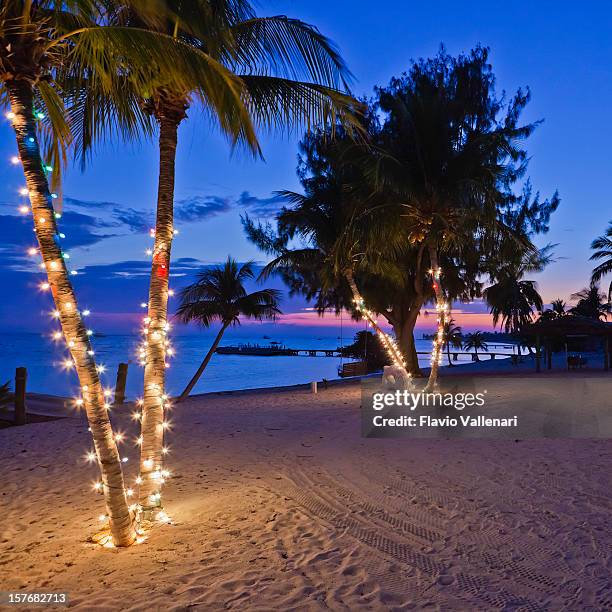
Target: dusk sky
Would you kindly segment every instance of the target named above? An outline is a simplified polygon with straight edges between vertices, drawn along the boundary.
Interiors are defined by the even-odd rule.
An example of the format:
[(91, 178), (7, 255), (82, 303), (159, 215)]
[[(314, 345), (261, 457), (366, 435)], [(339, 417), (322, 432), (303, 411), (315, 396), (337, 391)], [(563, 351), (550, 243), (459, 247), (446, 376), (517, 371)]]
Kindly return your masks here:
[[(442, 1), (437, 3), (336, 1), (260, 2), (260, 15), (283, 13), (313, 23), (336, 42), (355, 77), (353, 92), (359, 96), (372, 94), (372, 88), (407, 69), (411, 58), (434, 55), (442, 42), (453, 55), (480, 43), (489, 47), (499, 90), (513, 91), (528, 84), (533, 96), (524, 117), (525, 121), (545, 119), (527, 145), (531, 160), (529, 173), (535, 189), (547, 198), (558, 188), (562, 204), (553, 216), (549, 234), (539, 239), (540, 244), (556, 243), (557, 261), (536, 278), (545, 301), (569, 295), (587, 285), (592, 264), (589, 260), (591, 239), (603, 233), (612, 215), (610, 178), (612, 127), (610, 120), (612, 45), (610, 34), (612, 7), (606, 2), (534, 2), (495, 3)], [(157, 182), (157, 153), (155, 143), (125, 146), (114, 142), (100, 150), (83, 174), (77, 167), (68, 170), (64, 191), (66, 197), (61, 229), (67, 236), (72, 267), (83, 273), (74, 278), (81, 304), (98, 313), (98, 326), (106, 331), (129, 331), (142, 313), (139, 303), (146, 299), (149, 261), (144, 252), (151, 244), (148, 232), (152, 222)], [(265, 162), (236, 151), (232, 156), (228, 145), (195, 107), (180, 131), (176, 187), (176, 225), (180, 232), (174, 244), (174, 286), (179, 289), (201, 264), (221, 262), (229, 253), (238, 260), (263, 260), (262, 256), (244, 237), (239, 217), (244, 210), (254, 217), (272, 218), (279, 205), (272, 192), (279, 189), (300, 189), (295, 173), (298, 135), (271, 134), (261, 138)], [(35, 288), (42, 278), (33, 259), (23, 255), (34, 244), (31, 218), (18, 215), (19, 191), (24, 183), (21, 167), (9, 164), (16, 150), (10, 122), (2, 119), (0, 126), (0, 244), (3, 253), (2, 286), (8, 288), (0, 305), (0, 331), (35, 331), (47, 329), (48, 296), (41, 297)], [(290, 313), (286, 322), (317, 323), (302, 300), (284, 300), (283, 311)], [(459, 320), (467, 327), (483, 327), (487, 320), (483, 316), (467, 315)], [(482, 305), (456, 305), (458, 309), (482, 313)]]

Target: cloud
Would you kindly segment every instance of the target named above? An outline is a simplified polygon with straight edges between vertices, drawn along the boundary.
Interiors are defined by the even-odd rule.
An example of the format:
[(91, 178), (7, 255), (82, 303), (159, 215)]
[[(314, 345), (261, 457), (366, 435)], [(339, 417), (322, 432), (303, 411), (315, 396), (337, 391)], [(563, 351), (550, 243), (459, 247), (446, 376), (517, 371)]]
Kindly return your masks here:
[(94, 201), (82, 200), (75, 198), (64, 196), (63, 201), (64, 205), (75, 206), (85, 208), (89, 210), (94, 209), (107, 209), (118, 208), (121, 206), (115, 202), (103, 201)]
[(186, 199), (179, 200), (175, 202), (175, 217), (178, 222), (188, 223), (200, 221), (230, 211), (233, 206), (231, 198), (218, 196), (194, 196)]
[(242, 209), (246, 209), (257, 217), (265, 217), (267, 218), (275, 216), (282, 206), (286, 201), (283, 197), (276, 195), (271, 196), (268, 198), (260, 198), (252, 195), (247, 191), (242, 192), (237, 201), (238, 206)]
[[(73, 211), (69, 211), (64, 213), (58, 221), (58, 230), (66, 237), (61, 241), (66, 250), (77, 247), (89, 246), (116, 235), (111, 233), (101, 233), (99, 231), (114, 227), (113, 224), (89, 215)], [(36, 239), (33, 229), (32, 218), (28, 215), (0, 215), (0, 244), (14, 246), (24, 249), (31, 245), (36, 245)]]
[(123, 208), (117, 207), (113, 209), (112, 216), (118, 223), (121, 226), (127, 227), (132, 233), (147, 233), (153, 225), (153, 214), (147, 211), (139, 210), (132, 208)]

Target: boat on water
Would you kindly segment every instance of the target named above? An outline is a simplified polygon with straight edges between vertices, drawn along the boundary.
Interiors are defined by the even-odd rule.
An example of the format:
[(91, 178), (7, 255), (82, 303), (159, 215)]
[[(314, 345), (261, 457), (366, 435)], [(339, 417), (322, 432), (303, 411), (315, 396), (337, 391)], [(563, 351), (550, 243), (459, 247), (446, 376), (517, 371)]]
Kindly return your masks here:
[(221, 346), (216, 349), (216, 353), (230, 355), (244, 355), (267, 356), (272, 356), (293, 355), (296, 353), (291, 349), (287, 348), (285, 345), (278, 342), (271, 342), (267, 345), (251, 344), (242, 344), (231, 346)]

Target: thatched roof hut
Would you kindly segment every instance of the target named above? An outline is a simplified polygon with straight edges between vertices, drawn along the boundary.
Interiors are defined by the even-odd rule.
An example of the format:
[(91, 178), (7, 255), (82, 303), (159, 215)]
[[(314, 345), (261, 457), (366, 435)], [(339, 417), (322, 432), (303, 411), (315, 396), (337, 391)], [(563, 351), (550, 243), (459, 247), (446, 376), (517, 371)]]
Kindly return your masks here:
[(541, 344), (546, 348), (548, 368), (551, 369), (551, 342), (565, 341), (567, 366), (569, 368), (571, 358), (567, 357), (567, 341), (577, 338), (600, 338), (603, 342), (604, 351), (603, 360), (604, 370), (610, 370), (610, 349), (612, 333), (612, 323), (605, 322), (587, 317), (569, 314), (554, 319), (542, 320), (524, 326), (521, 330), (521, 335), (528, 338), (533, 338), (537, 347), (536, 354), (536, 371), (540, 372)]
[(592, 336), (605, 338), (612, 336), (612, 323), (603, 322), (592, 318), (576, 315), (564, 315), (564, 316), (548, 320), (543, 320), (524, 326), (521, 330), (521, 334), (528, 337), (557, 338), (576, 336)]

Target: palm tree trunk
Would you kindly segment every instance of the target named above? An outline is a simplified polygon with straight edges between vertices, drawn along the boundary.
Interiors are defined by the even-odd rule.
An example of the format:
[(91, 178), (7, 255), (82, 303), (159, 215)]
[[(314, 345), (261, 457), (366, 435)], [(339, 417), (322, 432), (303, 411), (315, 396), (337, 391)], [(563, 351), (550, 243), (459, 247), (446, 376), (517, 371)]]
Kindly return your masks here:
[(366, 307), (363, 299), (357, 287), (351, 270), (346, 270), (345, 276), (350, 288), (355, 302), (359, 310), (368, 321), (379, 336), (385, 348), (393, 361), (393, 365), (400, 367), (405, 368), (403, 357), (395, 342), (381, 329), (372, 313)]
[(450, 367), (454, 366), (453, 365), (451, 361), (450, 346), (450, 341), (448, 338), (446, 346), (447, 350), (447, 356), (449, 368)]
[(142, 442), (141, 446), (140, 469), (141, 482), (139, 494), (139, 502), (146, 518), (154, 518), (155, 511), (161, 509), (161, 478), (164, 425), (165, 380), (167, 335), (168, 324), (167, 319), (168, 287), (172, 240), (174, 235), (173, 216), (173, 206), (178, 126), (185, 113), (178, 115), (171, 109), (166, 113), (162, 107), (157, 114), (160, 129), (159, 138), (159, 157), (160, 161), (155, 235), (150, 280), (148, 312), (148, 324), (146, 328), (145, 366), (144, 375), (144, 400), (141, 425)]
[(224, 333), (228, 326), (228, 324), (223, 324), (210, 348), (201, 364), (196, 372), (180, 396), (177, 401), (181, 401), (187, 397), (201, 376), (208, 364), (219, 344)]
[(440, 281), (440, 272), (436, 248), (430, 245), (429, 249), (430, 261), (433, 273), (433, 286), (436, 299), (437, 321), (437, 329), (433, 344), (430, 375), (426, 386), (424, 392), (430, 392), (434, 390), (437, 383), (440, 355), (444, 340), (444, 331), (446, 312), (446, 307)]
[(23, 167), (33, 215), (35, 230), (62, 331), (70, 352), (80, 383), (83, 403), (91, 431), (101, 473), (102, 484), (113, 542), (117, 546), (128, 546), (134, 541), (136, 536), (126, 496), (120, 458), (106, 407), (102, 386), (100, 382), (86, 328), (81, 318), (61, 248), (51, 197), (40, 153), (33, 110), (33, 95), (30, 83), (22, 80), (6, 82), (9, 96), (19, 154)]
[(398, 307), (400, 314), (394, 328), (395, 334), (406, 365), (406, 370), (414, 377), (418, 377), (422, 376), (419, 364), (414, 337), (414, 330), (420, 311), (423, 302), (419, 297), (411, 303), (410, 308), (407, 314)]

